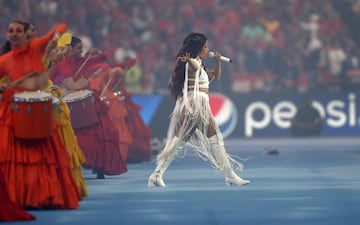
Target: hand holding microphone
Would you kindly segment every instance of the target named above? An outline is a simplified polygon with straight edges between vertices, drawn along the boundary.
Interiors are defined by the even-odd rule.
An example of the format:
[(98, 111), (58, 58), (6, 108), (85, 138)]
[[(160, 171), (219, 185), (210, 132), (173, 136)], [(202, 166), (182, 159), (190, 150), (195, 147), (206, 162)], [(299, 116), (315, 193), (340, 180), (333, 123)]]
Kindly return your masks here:
[[(222, 61), (227, 62), (231, 62), (233, 61), (229, 58), (224, 56), (221, 56), (220, 59)], [(213, 51), (209, 51), (209, 57), (214, 58), (215, 57), (215, 53)]]

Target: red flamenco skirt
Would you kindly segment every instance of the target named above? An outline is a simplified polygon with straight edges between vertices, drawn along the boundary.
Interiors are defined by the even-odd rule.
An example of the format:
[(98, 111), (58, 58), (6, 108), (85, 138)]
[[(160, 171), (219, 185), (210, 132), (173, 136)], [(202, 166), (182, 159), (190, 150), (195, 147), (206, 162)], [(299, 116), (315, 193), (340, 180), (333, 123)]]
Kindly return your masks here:
[(141, 108), (132, 101), (131, 94), (129, 93), (123, 88), (121, 91), (124, 96), (125, 97), (123, 101), (128, 111), (127, 124), (129, 130), (133, 138), (133, 142), (129, 145), (127, 161), (129, 163), (136, 163), (144, 161), (151, 161), (151, 140), (152, 132), (150, 128), (146, 125), (141, 117), (140, 112)]
[(123, 103), (119, 101), (117, 96), (112, 95), (112, 96), (107, 97), (104, 101), (105, 101), (109, 108), (109, 114), (112, 121), (118, 132), (119, 146), (123, 159), (126, 160), (127, 158), (129, 145), (133, 142), (132, 136), (128, 128), (126, 121), (128, 113), (126, 108), (124, 104)]
[(96, 99), (95, 102), (96, 111), (99, 119), (98, 123), (91, 126), (79, 129), (75, 129), (76, 137), (77, 135), (79, 145), (83, 151), (86, 159), (85, 167), (89, 167), (95, 170), (102, 170), (105, 175), (119, 175), (127, 172), (127, 166), (119, 147), (119, 134), (109, 115), (108, 111), (109, 109), (105, 102), (101, 101), (99, 98), (99, 93), (93, 90), (93, 94)]
[(11, 201), (22, 208), (70, 209), (78, 208), (81, 197), (76, 184), (73, 178), (70, 167), (70, 157), (57, 131), (58, 126), (55, 119), (53, 120), (51, 136), (47, 138), (37, 139), (22, 139), (15, 137), (13, 123), (14, 125), (14, 119), (11, 107), (11, 100), (14, 90), (6, 91), (0, 104), (0, 131), (1, 135), (0, 139), (0, 169), (3, 173), (7, 190)]
[(24, 210), (16, 205), (12, 202), (11, 201), (8, 195), (4, 178), (2, 173), (0, 170), (0, 222), (11, 221), (33, 220), (36, 219), (34, 218), (36, 217), (28, 213)]

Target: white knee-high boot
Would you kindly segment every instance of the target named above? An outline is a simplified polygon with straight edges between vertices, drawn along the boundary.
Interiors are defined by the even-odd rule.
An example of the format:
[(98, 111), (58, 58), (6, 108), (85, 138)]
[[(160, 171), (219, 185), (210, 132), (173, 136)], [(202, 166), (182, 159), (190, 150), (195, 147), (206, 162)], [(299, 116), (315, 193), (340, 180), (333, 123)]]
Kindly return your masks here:
[(165, 187), (166, 185), (163, 180), (163, 175), (173, 160), (175, 156), (177, 151), (182, 149), (185, 144), (186, 143), (178, 138), (178, 137), (174, 136), (172, 139), (167, 142), (162, 152), (158, 155), (157, 160), (157, 165), (154, 171), (150, 176), (148, 180), (148, 186), (151, 187), (156, 186), (161, 187)]
[(234, 171), (231, 165), (230, 159), (227, 157), (229, 157), (223, 145), (219, 143), (219, 142), (216, 135), (213, 136), (209, 138), (211, 151), (210, 152), (214, 158), (216, 164), (218, 168), (224, 172), (226, 185), (230, 186), (233, 185), (244, 185), (250, 183), (250, 181), (249, 180), (245, 180), (238, 176)]

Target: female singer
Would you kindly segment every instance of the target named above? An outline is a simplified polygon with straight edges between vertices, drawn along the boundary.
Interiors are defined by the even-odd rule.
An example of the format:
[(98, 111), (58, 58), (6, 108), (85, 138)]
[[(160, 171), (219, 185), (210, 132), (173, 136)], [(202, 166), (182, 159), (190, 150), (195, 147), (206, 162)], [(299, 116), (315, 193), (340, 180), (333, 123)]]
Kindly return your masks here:
[(177, 55), (177, 61), (170, 87), (171, 94), (176, 100), (176, 104), (172, 114), (168, 133), (167, 142), (164, 148), (157, 158), (157, 165), (154, 171), (150, 176), (148, 182), (148, 186), (155, 186), (162, 187), (166, 186), (163, 180), (163, 174), (171, 163), (177, 152), (181, 150), (187, 142), (192, 146), (200, 157), (208, 160), (217, 168), (225, 173), (225, 181), (227, 185), (241, 185), (248, 184), (249, 180), (244, 180), (236, 175), (234, 171), (235, 168), (243, 169), (243, 165), (230, 156), (225, 149), (223, 139), (218, 126), (211, 112), (209, 101), (209, 85), (210, 81), (220, 79), (221, 73), (220, 53), (215, 52), (215, 70), (208, 70), (203, 66), (202, 61), (208, 54), (209, 50), (207, 37), (201, 33), (190, 33), (184, 40), (181, 48)]

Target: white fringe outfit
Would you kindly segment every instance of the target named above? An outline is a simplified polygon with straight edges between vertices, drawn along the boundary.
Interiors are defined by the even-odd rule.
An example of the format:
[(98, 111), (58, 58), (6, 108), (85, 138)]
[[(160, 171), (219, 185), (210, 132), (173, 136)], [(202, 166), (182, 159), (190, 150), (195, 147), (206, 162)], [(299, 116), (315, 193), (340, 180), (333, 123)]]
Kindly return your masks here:
[[(162, 180), (162, 175), (166, 170), (175, 156), (184, 157), (188, 152), (188, 150), (194, 150), (195, 154), (199, 156), (206, 161), (210, 161), (214, 167), (224, 172), (226, 177), (234, 175), (233, 170), (237, 169), (242, 170), (244, 165), (227, 153), (224, 147), (224, 143), (222, 135), (216, 122), (212, 114), (209, 101), (209, 97), (207, 93), (200, 91), (200, 88), (208, 88), (210, 82), (207, 74), (201, 63), (200, 58), (190, 59), (195, 61), (197, 70), (195, 73), (195, 78), (189, 78), (189, 63), (185, 64), (185, 78), (183, 90), (183, 96), (178, 98), (174, 109), (170, 117), (170, 124), (168, 129), (166, 146), (157, 156), (157, 166), (154, 173), (160, 174), (161, 182)], [(213, 124), (217, 134), (208, 138), (207, 136), (209, 124)], [(152, 177), (149, 178), (149, 186), (152, 186), (150, 181)], [(161, 186), (165, 186), (164, 182), (162, 185), (154, 185)], [(192, 81), (190, 86), (188, 81)]]

